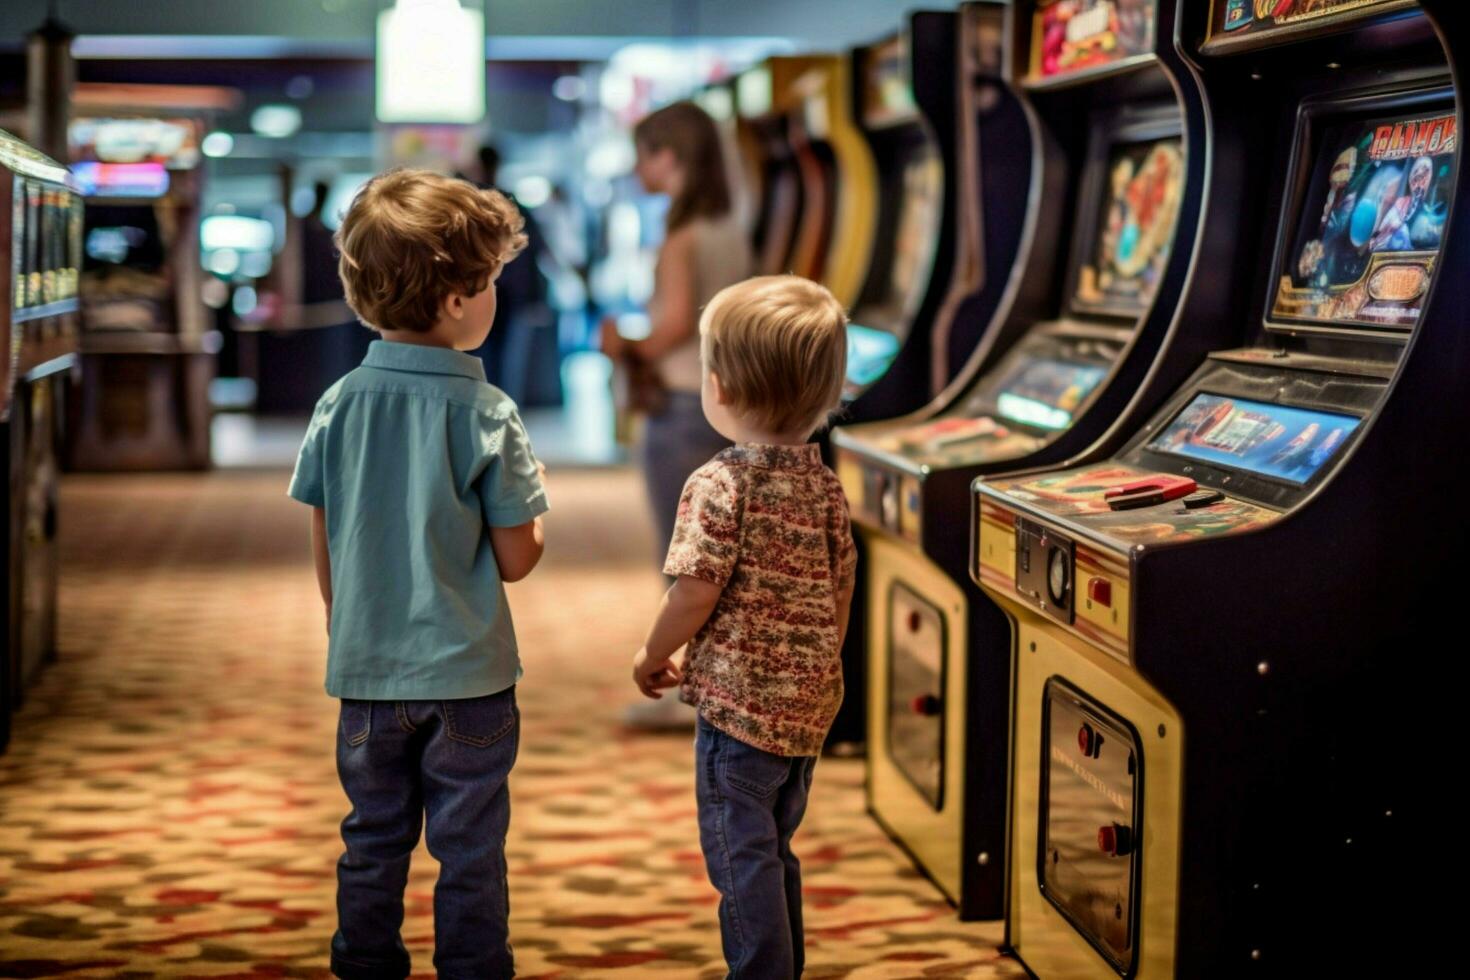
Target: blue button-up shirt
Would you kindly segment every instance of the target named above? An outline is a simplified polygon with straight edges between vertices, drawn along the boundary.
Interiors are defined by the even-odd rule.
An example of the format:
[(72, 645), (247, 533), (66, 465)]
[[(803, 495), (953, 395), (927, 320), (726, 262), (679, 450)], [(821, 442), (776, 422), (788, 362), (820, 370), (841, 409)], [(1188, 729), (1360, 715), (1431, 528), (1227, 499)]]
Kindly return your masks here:
[(527, 434), (511, 399), (487, 382), (479, 359), (452, 349), (373, 341), (362, 364), (331, 387), (317, 403), (288, 492), (294, 499), (325, 509), (333, 593), (326, 688), (331, 697), (381, 700), (466, 698), (496, 693), (516, 683), (521, 671), (511, 615), (487, 529), (524, 524), (547, 510), (547, 500)]

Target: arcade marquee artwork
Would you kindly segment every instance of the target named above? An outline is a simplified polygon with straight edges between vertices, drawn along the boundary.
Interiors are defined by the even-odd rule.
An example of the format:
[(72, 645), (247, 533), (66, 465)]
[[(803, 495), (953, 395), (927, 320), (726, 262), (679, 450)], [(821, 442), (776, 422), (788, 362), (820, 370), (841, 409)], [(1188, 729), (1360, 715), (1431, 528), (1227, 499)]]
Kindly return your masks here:
[(1243, 34), (1316, 21), (1329, 15), (1340, 14), (1372, 7), (1408, 6), (1401, 0), (1216, 0), (1214, 30)]
[(1382, 118), (1361, 122), (1342, 122), (1326, 129), (1290, 248), (1282, 256), (1279, 286), (1272, 311), (1276, 318), (1409, 328), (1417, 321), (1440, 244), (1450, 203), (1450, 184), (1457, 141), (1456, 118), (1451, 112), (1426, 117)]
[(1033, 33), (1032, 74), (1043, 79), (1068, 75), (1113, 64), (1140, 55), (1151, 53), (1154, 45), (1154, 0), (1044, 0), (1037, 5)]

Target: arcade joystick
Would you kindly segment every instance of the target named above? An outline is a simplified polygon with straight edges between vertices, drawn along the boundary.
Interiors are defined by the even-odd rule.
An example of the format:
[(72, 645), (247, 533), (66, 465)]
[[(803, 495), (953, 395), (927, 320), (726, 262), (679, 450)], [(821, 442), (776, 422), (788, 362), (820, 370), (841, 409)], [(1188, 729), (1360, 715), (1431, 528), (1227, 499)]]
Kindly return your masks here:
[(1115, 511), (1150, 506), (1184, 497), (1195, 492), (1197, 488), (1197, 482), (1190, 478), (1167, 475), (1158, 475), (1107, 489), (1103, 495), (1110, 509)]

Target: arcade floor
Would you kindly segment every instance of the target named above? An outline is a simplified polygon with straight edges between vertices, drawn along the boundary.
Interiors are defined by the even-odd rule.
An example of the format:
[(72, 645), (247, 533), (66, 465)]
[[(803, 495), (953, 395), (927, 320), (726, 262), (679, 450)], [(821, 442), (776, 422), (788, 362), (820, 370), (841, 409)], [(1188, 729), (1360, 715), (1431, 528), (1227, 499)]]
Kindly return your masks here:
[[(18, 717), (12, 747), (0, 761), (0, 977), (326, 977), (339, 823), (347, 808), (333, 771), (334, 704), (321, 690), (325, 635), (309, 559), (304, 510), (284, 497), (284, 473), (236, 471), (203, 476), (69, 477), (63, 492), (64, 565), (59, 663), (49, 667)], [(522, 749), (512, 780), (513, 818), (509, 847), (513, 940), (522, 977), (719, 977), (722, 973), (714, 901), (698, 853), (689, 737), (632, 735), (617, 720), (633, 692), (627, 666), (658, 596), (636, 476), (627, 470), (553, 470), (547, 557), (537, 573), (510, 591), (527, 672), (521, 685)], [(809, 978), (1021, 977), (1019, 965), (999, 953), (1000, 924), (962, 924), (863, 812), (859, 761), (823, 760), (797, 849), (805, 864)], [(433, 862), (421, 845), (410, 880), (404, 934), (420, 977), (431, 977)]]

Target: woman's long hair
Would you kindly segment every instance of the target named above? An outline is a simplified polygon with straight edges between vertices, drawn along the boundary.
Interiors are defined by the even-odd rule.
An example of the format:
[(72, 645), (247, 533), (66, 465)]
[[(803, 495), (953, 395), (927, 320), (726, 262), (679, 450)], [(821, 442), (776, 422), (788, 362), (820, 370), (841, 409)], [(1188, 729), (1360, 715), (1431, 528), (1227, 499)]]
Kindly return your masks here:
[(633, 134), (635, 141), (648, 150), (670, 149), (686, 173), (683, 186), (671, 202), (665, 227), (671, 232), (699, 217), (718, 218), (731, 211), (731, 195), (719, 131), (715, 123), (705, 111), (693, 102), (681, 100), (648, 114), (635, 126)]

